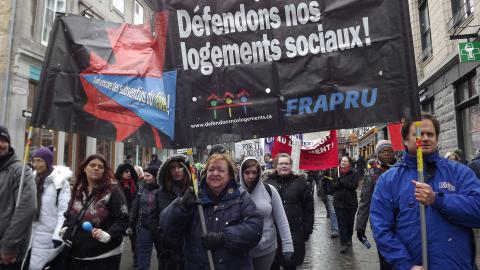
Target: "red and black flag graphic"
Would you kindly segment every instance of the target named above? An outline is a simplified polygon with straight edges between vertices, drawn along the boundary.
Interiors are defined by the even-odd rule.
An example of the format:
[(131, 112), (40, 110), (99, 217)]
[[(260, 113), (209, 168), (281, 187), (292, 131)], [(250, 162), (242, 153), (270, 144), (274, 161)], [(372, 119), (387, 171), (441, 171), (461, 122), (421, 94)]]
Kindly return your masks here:
[(73, 15), (59, 17), (56, 21), (44, 65), (32, 122), (45, 126), (102, 138), (113, 138), (121, 142), (131, 137), (140, 143), (162, 147), (162, 141), (173, 141), (174, 134), (176, 87), (176, 70), (164, 71), (164, 66), (168, 21), (168, 12), (155, 13), (154, 20), (150, 23), (139, 25), (118, 24), (95, 20)]

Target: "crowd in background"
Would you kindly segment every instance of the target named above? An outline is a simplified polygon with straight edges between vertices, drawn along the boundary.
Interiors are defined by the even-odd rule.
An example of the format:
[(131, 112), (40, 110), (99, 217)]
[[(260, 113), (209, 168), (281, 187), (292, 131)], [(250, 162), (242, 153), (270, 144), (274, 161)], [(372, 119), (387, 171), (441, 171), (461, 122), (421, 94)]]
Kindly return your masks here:
[[(150, 269), (152, 250), (156, 249), (158, 269), (208, 269), (212, 264), (217, 269), (295, 269), (305, 261), (305, 245), (314, 230), (314, 192), (324, 202), (330, 227), (330, 237), (340, 241), (339, 254), (351, 253), (354, 230), (359, 241), (369, 249), (371, 245), (365, 233), (369, 218), (377, 248), (381, 269), (421, 269), (421, 261), (418, 212), (419, 203), (428, 206), (427, 218), (430, 223), (430, 260), (433, 266), (448, 265), (450, 269), (475, 269), (473, 228), (480, 228), (480, 156), (467, 163), (459, 150), (440, 157), (436, 145), (439, 132), (434, 117), (424, 117), (422, 129), (425, 158), (425, 183), (415, 182), (416, 163), (414, 134), (407, 122), (402, 132), (406, 149), (399, 158), (388, 139), (379, 141), (375, 148), (375, 160), (341, 156), (338, 167), (322, 171), (292, 172), (293, 161), (289, 154), (265, 155), (263, 162), (249, 156), (236, 163), (226, 149), (220, 145), (212, 147), (206, 162), (201, 163), (183, 154), (172, 155), (162, 162), (153, 154), (150, 164), (143, 168), (133, 164), (128, 158), (114, 171), (102, 155), (89, 155), (73, 173), (68, 167), (53, 165), (55, 148), (42, 147), (34, 152), (31, 159), (33, 170), (22, 170), (22, 165), (10, 145), (11, 137), (6, 128), (0, 127), (0, 204), (4, 210), (0, 214), (0, 269), (119, 269), (122, 254), (125, 244), (130, 244), (135, 269)], [(455, 260), (446, 255), (455, 253)], [(453, 252), (450, 246), (459, 249)]]

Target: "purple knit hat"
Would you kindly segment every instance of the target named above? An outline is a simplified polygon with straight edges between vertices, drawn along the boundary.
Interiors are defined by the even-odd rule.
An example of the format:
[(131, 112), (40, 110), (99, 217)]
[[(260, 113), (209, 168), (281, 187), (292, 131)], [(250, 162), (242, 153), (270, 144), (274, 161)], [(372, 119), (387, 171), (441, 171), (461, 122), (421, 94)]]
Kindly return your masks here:
[(42, 147), (37, 150), (36, 150), (32, 156), (32, 158), (38, 157), (42, 159), (46, 162), (49, 169), (51, 169), (53, 165), (54, 153), (53, 151), (54, 149), (53, 145), (48, 147)]

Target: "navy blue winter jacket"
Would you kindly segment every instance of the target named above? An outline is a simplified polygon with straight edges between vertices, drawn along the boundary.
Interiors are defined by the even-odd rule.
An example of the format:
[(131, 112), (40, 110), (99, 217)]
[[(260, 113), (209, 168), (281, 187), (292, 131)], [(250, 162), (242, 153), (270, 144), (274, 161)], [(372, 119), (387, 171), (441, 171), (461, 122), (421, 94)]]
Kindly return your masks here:
[[(429, 269), (445, 269), (454, 270), (473, 269), (474, 261), (474, 249), (472, 228), (480, 226), (480, 184), (472, 170), (460, 163), (441, 158), (437, 152), (424, 157), (425, 177), (426, 183), (430, 185), (436, 194), (434, 204), (426, 207), (426, 214)], [(396, 270), (410, 269), (415, 265), (421, 265), (422, 260), (421, 247), (421, 234), (419, 204), (415, 197), (415, 188), (411, 181), (418, 178), (416, 161), (416, 157), (405, 153), (403, 159), (386, 172), (382, 174), (377, 182), (372, 199), (370, 214), (370, 219), (374, 237), (379, 251), (389, 263), (393, 264)]]
[[(200, 199), (204, 209), (207, 230), (211, 232), (223, 232), (225, 239), (225, 244), (222, 248), (212, 251), (214, 263), (217, 270), (228, 269), (251, 269), (251, 259), (249, 255), (249, 250), (256, 246), (261, 239), (263, 230), (263, 218), (261, 214), (250, 197), (246, 192), (240, 192), (236, 184), (234, 179), (231, 179), (227, 192), (216, 206), (208, 196), (203, 181), (200, 187)], [(179, 197), (171, 203), (167, 208), (162, 211), (160, 219), (160, 227), (164, 228), (166, 233), (172, 237), (185, 241), (184, 249), (185, 263), (185, 269), (208, 269), (208, 262), (206, 250), (202, 247), (201, 238), (202, 231), (197, 207), (189, 211), (185, 211), (178, 205), (179, 201)]]
[(130, 211), (130, 228), (136, 228), (139, 226), (149, 228), (152, 216), (152, 215), (156, 214), (152, 212), (155, 205), (155, 201), (156, 195), (159, 191), (159, 184), (155, 183), (150, 184), (144, 183), (139, 189), (132, 204)]
[(468, 167), (473, 170), (478, 179), (480, 180), (480, 155), (478, 155), (468, 163)]

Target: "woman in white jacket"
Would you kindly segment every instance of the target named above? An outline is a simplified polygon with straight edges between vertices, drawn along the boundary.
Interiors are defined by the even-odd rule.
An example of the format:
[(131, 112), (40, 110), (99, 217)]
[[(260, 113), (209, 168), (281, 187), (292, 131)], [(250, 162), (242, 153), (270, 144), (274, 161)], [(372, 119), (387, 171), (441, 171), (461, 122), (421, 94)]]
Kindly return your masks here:
[(31, 257), (29, 267), (30, 270), (39, 270), (44, 268), (46, 264), (52, 260), (60, 251), (59, 247), (62, 243), (61, 237), (59, 236), (59, 232), (64, 222), (64, 213), (67, 209), (71, 194), (69, 180), (72, 176), (72, 172), (69, 168), (61, 166), (52, 166), (54, 154), (51, 148), (43, 147), (34, 152), (33, 157), (34, 175), (37, 187), (37, 212), (33, 226), (31, 241)]
[[(277, 248), (281, 248), (284, 263), (288, 265), (292, 259), (294, 249), (288, 221), (286, 216), (280, 196), (277, 190), (272, 186), (264, 183), (260, 181), (261, 177), (261, 168), (259, 163), (254, 157), (247, 157), (241, 164), (239, 176), (241, 188), (249, 193), (255, 204), (262, 214), (264, 218), (263, 227), (263, 234), (261, 240), (257, 246), (253, 248), (250, 252), (252, 259), (254, 270), (269, 270), (276, 254)], [(281, 247), (278, 247), (277, 240), (277, 232), (281, 240)]]

